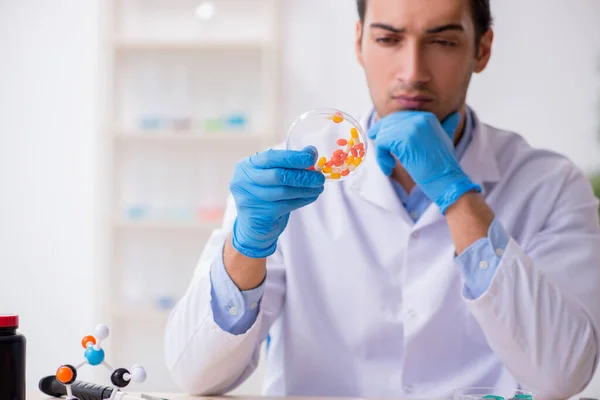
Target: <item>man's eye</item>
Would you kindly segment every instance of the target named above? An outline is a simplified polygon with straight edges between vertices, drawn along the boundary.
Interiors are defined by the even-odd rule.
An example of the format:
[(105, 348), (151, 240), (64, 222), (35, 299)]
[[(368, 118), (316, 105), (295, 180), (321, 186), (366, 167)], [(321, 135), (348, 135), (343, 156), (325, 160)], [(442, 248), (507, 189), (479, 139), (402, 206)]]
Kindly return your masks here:
[(392, 45), (397, 43), (400, 41), (396, 38), (390, 37), (385, 37), (381, 38), (377, 38), (376, 41), (378, 43), (386, 45)]
[(434, 40), (433, 43), (445, 47), (455, 47), (457, 43), (449, 41), (445, 40)]

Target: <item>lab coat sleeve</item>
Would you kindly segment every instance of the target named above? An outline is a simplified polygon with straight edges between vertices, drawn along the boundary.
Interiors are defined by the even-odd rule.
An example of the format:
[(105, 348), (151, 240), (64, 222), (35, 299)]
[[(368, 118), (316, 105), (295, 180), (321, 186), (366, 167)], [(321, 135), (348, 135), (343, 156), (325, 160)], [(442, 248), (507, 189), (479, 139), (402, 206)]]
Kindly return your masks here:
[(517, 243), (511, 236), (488, 290), (477, 299), (463, 298), (485, 335), (489, 345), (524, 388), (536, 393), (538, 399), (565, 399), (580, 393), (589, 383), (596, 368), (599, 347), (600, 305), (598, 294), (600, 286), (600, 229), (598, 219), (598, 204), (585, 177), (577, 171), (573, 171), (561, 182), (552, 182), (561, 187), (560, 194), (545, 221), (526, 243)]
[(465, 251), (455, 258), (455, 261), (459, 266), (463, 283), (463, 294), (466, 298), (475, 299), (479, 297), (488, 290), (490, 285), (499, 265), (502, 256), (506, 249), (510, 238), (502, 226), (498, 219), (494, 219), (488, 231), (488, 236), (477, 241), (467, 248)]
[(221, 395), (233, 390), (247, 379), (256, 368), (259, 360), (261, 344), (265, 339), (274, 320), (279, 316), (284, 299), (285, 276), (280, 250), (267, 259), (267, 275), (264, 285), (264, 294), (258, 306), (258, 314), (254, 322), (244, 333), (233, 334), (223, 329), (215, 321), (211, 300), (213, 292), (211, 285), (210, 271), (221, 255), (224, 244), (232, 228), (236, 213), (234, 200), (229, 196), (223, 226), (212, 233), (201, 255), (195, 271), (184, 295), (172, 311), (168, 319), (165, 331), (165, 356), (166, 364), (175, 383), (185, 392), (196, 395)]

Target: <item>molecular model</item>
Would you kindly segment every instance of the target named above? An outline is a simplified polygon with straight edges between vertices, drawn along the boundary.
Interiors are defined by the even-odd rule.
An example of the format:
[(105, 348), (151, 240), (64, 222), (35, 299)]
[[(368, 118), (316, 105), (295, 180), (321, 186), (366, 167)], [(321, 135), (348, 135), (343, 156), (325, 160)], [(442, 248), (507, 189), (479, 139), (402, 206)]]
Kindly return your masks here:
[(109, 336), (109, 329), (106, 325), (100, 324), (95, 327), (94, 335), (88, 335), (83, 338), (81, 343), (85, 350), (84, 354), (85, 360), (76, 366), (66, 364), (59, 367), (56, 373), (56, 379), (61, 383), (66, 386), (67, 394), (67, 400), (80, 400), (73, 396), (71, 386), (75, 381), (77, 377), (77, 370), (86, 364), (93, 366), (102, 365), (109, 370), (111, 381), (114, 386), (114, 389), (111, 394), (110, 400), (114, 400), (120, 388), (125, 388), (131, 381), (140, 383), (145, 381), (146, 377), (145, 369), (139, 365), (134, 365), (129, 372), (126, 368), (112, 368), (105, 360), (105, 353), (101, 346), (101, 342)]

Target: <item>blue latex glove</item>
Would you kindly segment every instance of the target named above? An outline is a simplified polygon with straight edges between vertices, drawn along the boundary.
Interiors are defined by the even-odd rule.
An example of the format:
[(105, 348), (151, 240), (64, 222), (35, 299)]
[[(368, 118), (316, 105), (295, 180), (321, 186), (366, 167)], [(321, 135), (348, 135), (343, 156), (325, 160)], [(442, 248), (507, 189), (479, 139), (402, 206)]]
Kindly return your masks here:
[(378, 121), (369, 131), (369, 136), (375, 143), (377, 160), (384, 173), (389, 176), (396, 164), (397, 159), (426, 196), (440, 208), (442, 214), (464, 194), (472, 190), (481, 191), (481, 187), (473, 183), (469, 177), (464, 173), (455, 156), (453, 141), (454, 135), (460, 121), (460, 114), (454, 112), (442, 124), (434, 114), (427, 112), (415, 111), (401, 111), (389, 115)]
[(324, 189), (325, 177), (321, 172), (306, 170), (315, 164), (317, 157), (317, 150), (310, 146), (301, 151), (279, 150), (271, 150), (253, 155), (237, 164), (229, 187), (236, 203), (237, 215), (233, 229), (232, 244), (238, 252), (252, 258), (265, 258), (274, 253), (279, 236), (287, 226), (290, 213), (315, 201)]

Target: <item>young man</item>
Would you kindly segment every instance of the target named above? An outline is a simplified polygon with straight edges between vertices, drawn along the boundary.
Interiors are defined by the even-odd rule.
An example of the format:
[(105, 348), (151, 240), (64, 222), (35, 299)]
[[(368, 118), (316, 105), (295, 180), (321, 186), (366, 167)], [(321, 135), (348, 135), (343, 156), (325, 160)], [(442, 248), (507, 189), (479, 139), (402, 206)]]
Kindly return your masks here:
[(472, 73), (483, 72), (490, 58), (493, 38), (489, 0), (359, 0), (356, 46), (358, 60), (364, 68), (374, 108), (362, 121), (370, 136), (370, 154), (355, 178), (325, 187), (322, 174), (305, 170), (315, 162), (314, 148), (297, 151), (273, 150), (257, 154), (239, 163), (230, 184), (232, 194), (224, 224), (209, 240), (188, 290), (171, 315), (166, 332), (166, 360), (174, 378), (184, 390), (198, 394), (222, 394), (236, 387), (252, 373), (258, 362), (260, 346), (269, 333), (265, 395), (445, 398), (461, 387), (496, 387), (510, 394), (520, 387), (535, 393), (537, 398), (560, 399), (577, 394), (588, 384), (596, 368), (600, 319), (600, 232), (597, 201), (586, 178), (563, 156), (531, 148), (520, 136), (487, 126), (464, 104)]

